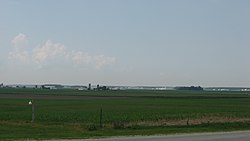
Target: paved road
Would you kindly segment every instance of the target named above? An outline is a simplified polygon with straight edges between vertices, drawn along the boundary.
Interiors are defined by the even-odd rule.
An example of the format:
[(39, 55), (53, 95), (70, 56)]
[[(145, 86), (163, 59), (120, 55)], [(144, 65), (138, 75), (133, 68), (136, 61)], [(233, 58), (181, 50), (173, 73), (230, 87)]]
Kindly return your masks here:
[(143, 136), (125, 137), (106, 138), (104, 139), (95, 139), (69, 140), (63, 140), (66, 141), (250, 141), (250, 131), (236, 131), (234, 132), (228, 132), (210, 133), (206, 133), (188, 134), (172, 135), (154, 136)]

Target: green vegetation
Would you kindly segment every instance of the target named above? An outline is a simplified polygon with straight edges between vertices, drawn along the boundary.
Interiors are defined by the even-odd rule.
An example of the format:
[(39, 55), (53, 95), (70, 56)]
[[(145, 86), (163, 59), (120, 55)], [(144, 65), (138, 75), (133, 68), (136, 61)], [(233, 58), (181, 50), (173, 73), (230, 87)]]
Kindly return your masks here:
[[(73, 138), (84, 138), (104, 136), (123, 135), (142, 135), (197, 132), (218, 131), (243, 130), (250, 129), (250, 96), (242, 92), (218, 92), (196, 91), (141, 91), (137, 90), (123, 91), (87, 91), (65, 90), (20, 89), (5, 89), (0, 89), (0, 136), (2, 140), (11, 139), (28, 139)], [(10, 94), (24, 95), (29, 94), (46, 96), (51, 95), (59, 96), (61, 95), (82, 96), (81, 99), (66, 99), (62, 100), (50, 99), (35, 99), (35, 122), (31, 124), (31, 105), (28, 104), (29, 99), (22, 98), (16, 99), (1, 98), (1, 94)], [(103, 128), (100, 128), (100, 110), (101, 106), (103, 110), (102, 120)]]

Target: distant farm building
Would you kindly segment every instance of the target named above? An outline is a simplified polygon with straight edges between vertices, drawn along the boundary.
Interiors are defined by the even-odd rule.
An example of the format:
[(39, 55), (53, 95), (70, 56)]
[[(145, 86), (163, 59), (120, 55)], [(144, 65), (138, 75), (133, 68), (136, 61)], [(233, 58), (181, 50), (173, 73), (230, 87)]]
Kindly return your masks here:
[(46, 84), (41, 86), (43, 87), (41, 88), (46, 89), (62, 89), (64, 87), (62, 85), (56, 84)]

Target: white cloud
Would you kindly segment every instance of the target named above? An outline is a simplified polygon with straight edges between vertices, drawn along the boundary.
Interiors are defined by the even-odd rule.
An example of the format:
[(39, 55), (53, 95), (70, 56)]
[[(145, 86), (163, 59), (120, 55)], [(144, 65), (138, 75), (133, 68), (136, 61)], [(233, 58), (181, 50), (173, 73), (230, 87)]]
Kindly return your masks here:
[(14, 60), (19, 60), (21, 62), (25, 63), (29, 63), (29, 57), (30, 59), (29, 52), (25, 51), (18, 51), (16, 50), (9, 53), (9, 59)]
[(14, 46), (14, 47), (18, 48), (16, 47), (21, 47), (25, 45), (26, 44), (28, 40), (27, 41), (27, 36), (25, 34), (21, 33), (20, 33), (15, 37), (13, 38), (11, 42)]
[(28, 37), (24, 34), (20, 33), (15, 37), (13, 38), (11, 42), (14, 47), (10, 53), (9, 51), (9, 59), (14, 60), (19, 60), (20, 62), (27, 63), (29, 62), (29, 53), (25, 48), (28, 41), (27, 38)]
[(65, 54), (65, 48), (63, 44), (57, 43), (53, 43), (52, 41), (48, 40), (47, 40), (45, 44), (42, 47), (33, 49), (32, 56), (32, 60), (37, 63), (39, 64), (44, 62), (50, 59), (56, 58), (56, 57), (60, 56), (64, 56)]
[(87, 53), (84, 53), (80, 51), (73, 51), (67, 55), (67, 58), (71, 60), (74, 64), (78, 66), (85, 65), (91, 65), (95, 67), (97, 69), (99, 69), (105, 66), (111, 65), (111, 64), (115, 63), (115, 58), (113, 57), (109, 57), (102, 55), (96, 55), (92, 56)]
[(74, 63), (77, 65), (85, 64), (89, 64), (91, 62), (92, 58), (93, 57), (88, 54), (89, 53), (84, 53), (80, 51), (73, 51), (67, 55), (67, 58), (71, 59), (73, 62)]
[(113, 57), (107, 57), (103, 55), (98, 55), (93, 57), (94, 64), (97, 69), (99, 69), (104, 66), (110, 65), (114, 63), (115, 63), (115, 58)]
[(110, 57), (103, 55), (91, 55), (87, 53), (80, 51), (76, 51), (72, 50), (68, 51), (63, 44), (59, 43), (55, 43), (50, 40), (47, 40), (42, 46), (32, 49), (28, 50), (26, 46), (27, 42), (28, 44), (27, 36), (21, 33), (20, 33), (11, 41), (13, 48), (11, 52), (9, 54), (9, 59), (16, 61), (19, 61), (28, 64), (28, 63), (33, 64), (39, 65), (39, 67), (42, 67), (45, 63), (50, 62), (54, 60), (59, 58), (63, 61), (64, 59), (64, 61), (68, 60), (69, 61), (76, 66), (80, 66), (79, 67), (88, 65), (89, 66), (96, 67), (94, 68), (99, 69), (106, 66), (111, 65), (116, 62), (114, 57)]

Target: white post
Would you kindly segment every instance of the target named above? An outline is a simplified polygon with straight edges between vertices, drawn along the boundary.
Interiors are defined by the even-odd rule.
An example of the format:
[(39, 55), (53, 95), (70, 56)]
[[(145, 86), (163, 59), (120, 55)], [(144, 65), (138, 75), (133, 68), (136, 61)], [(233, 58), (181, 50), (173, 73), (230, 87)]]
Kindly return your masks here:
[(33, 106), (32, 107), (32, 118), (31, 122), (34, 122), (35, 118), (35, 107), (34, 100), (30, 100), (32, 101), (29, 101), (29, 105)]

